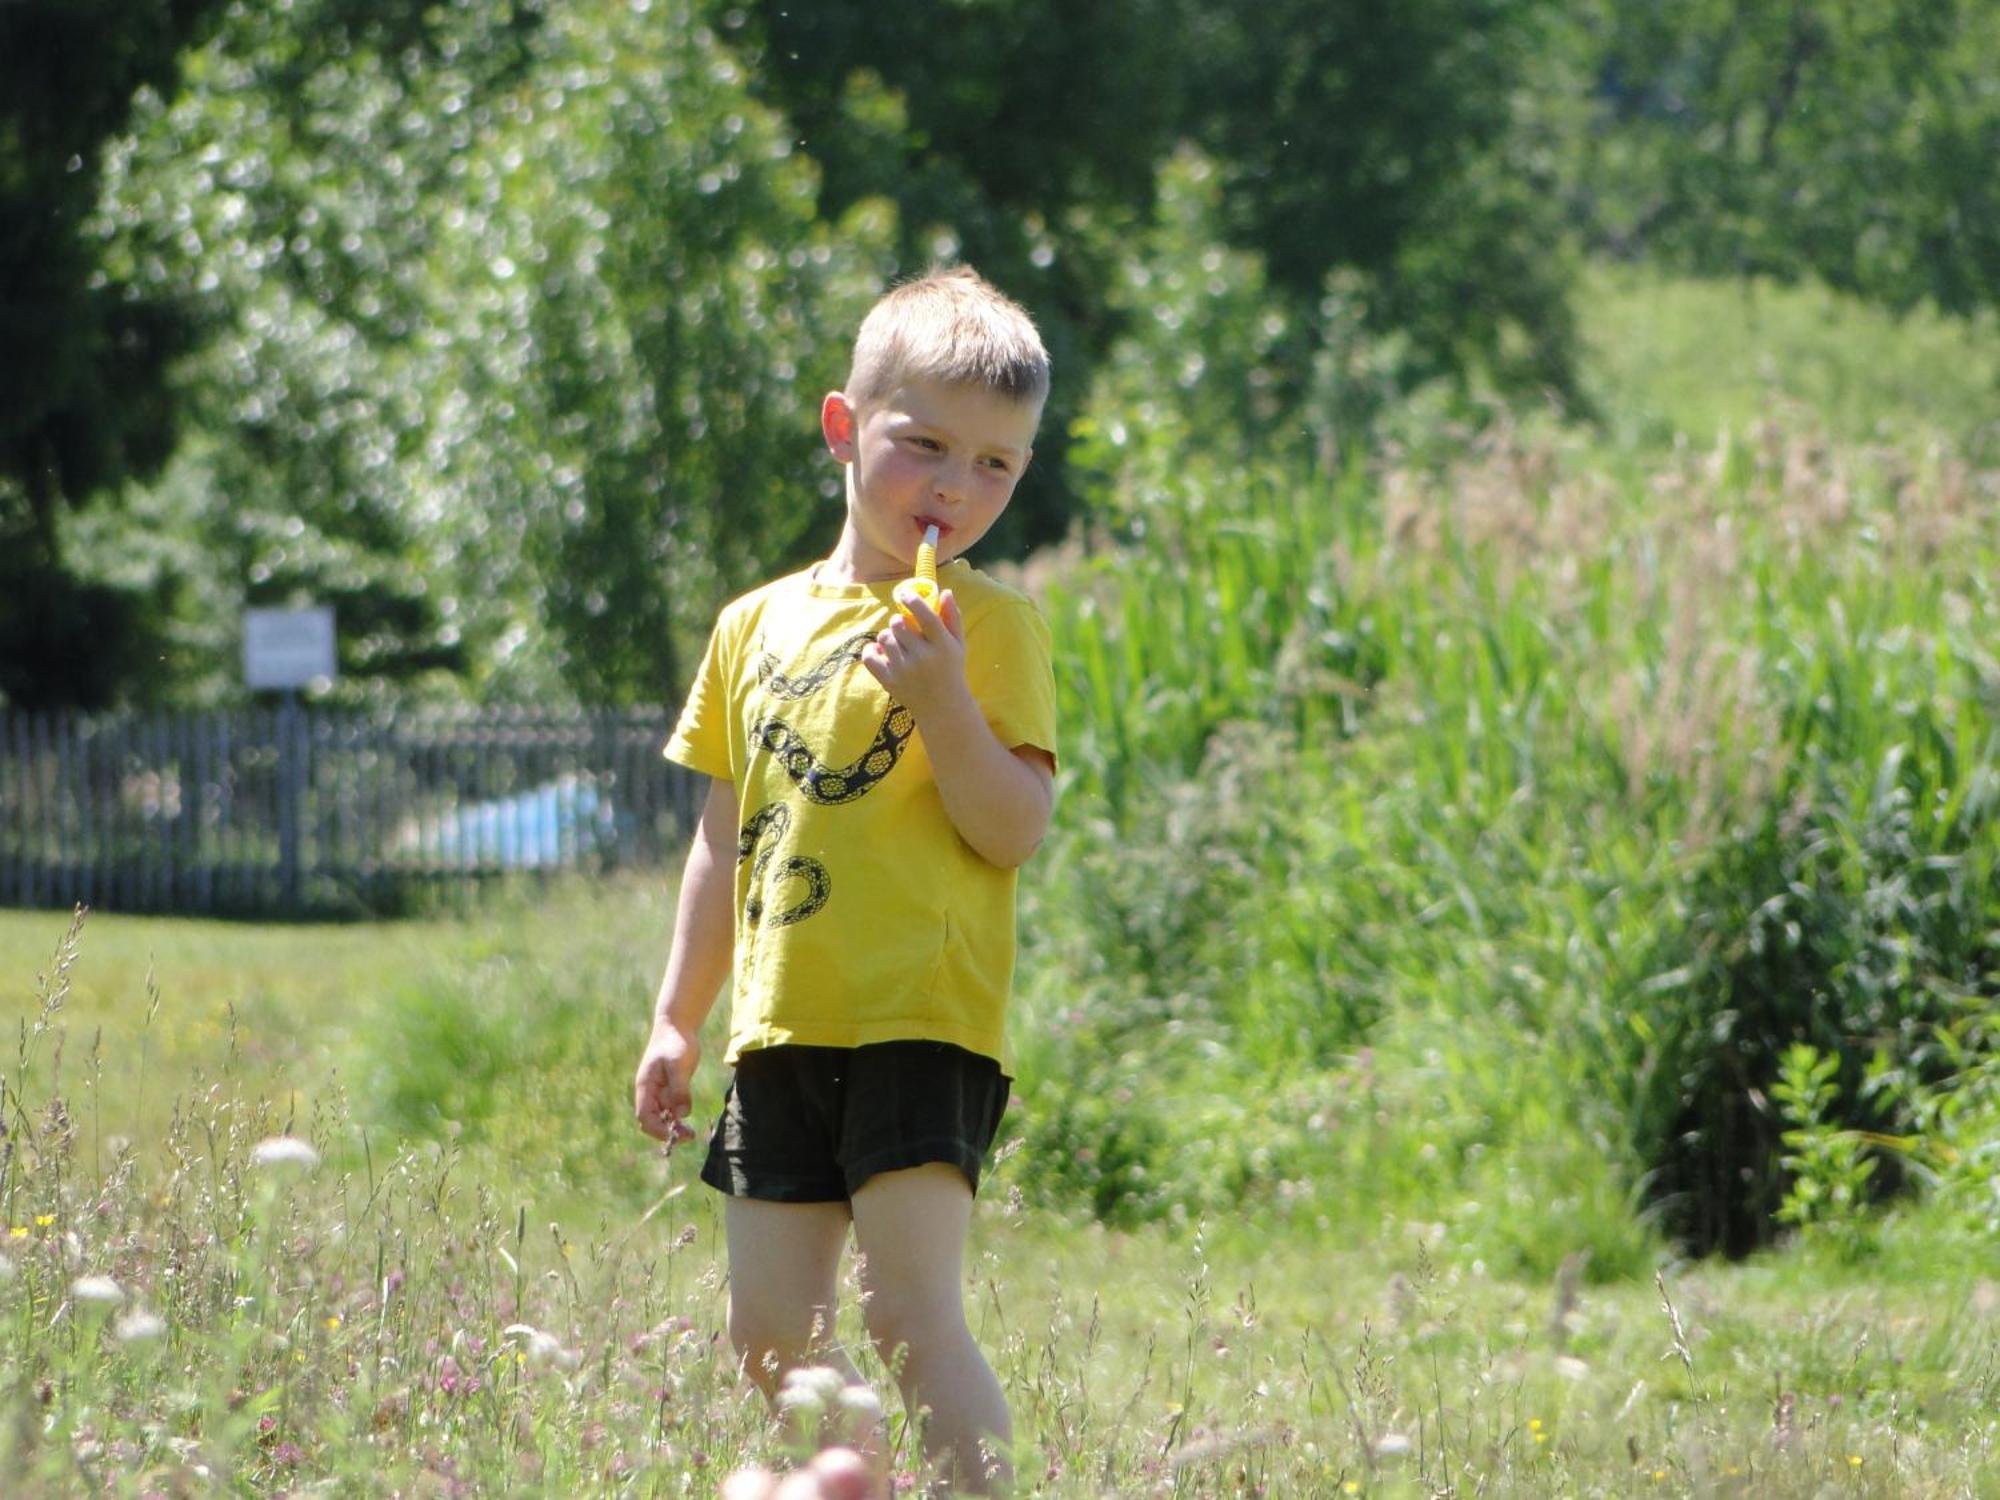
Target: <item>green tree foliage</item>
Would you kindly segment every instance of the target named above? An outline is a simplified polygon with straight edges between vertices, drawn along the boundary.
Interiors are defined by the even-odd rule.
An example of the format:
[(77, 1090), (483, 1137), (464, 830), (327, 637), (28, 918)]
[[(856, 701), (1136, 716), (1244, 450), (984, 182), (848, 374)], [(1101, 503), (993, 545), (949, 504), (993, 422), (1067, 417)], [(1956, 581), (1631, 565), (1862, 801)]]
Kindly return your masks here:
[(1265, 255), (1273, 282), (1310, 312), (1334, 270), (1360, 275), (1372, 328), (1401, 331), (1411, 342), (1411, 381), (1476, 372), (1517, 393), (1545, 388), (1573, 395), (1567, 280), (1550, 156), (1517, 106), (1520, 96), (1542, 78), (1552, 37), (1547, 5), (1489, 0), (1356, 0), (1274, 0), (1254, 8), (1190, 3), (1185, 20), (1187, 127), (1223, 166), (1223, 199), (1237, 242)]
[(99, 146), (126, 126), (135, 90), (172, 80), (180, 51), (218, 8), (215, 0), (18, 0), (0, 7), (0, 699), (34, 704), (56, 697), (102, 702), (135, 668), (146, 600), (99, 583), (81, 582), (64, 569), (57, 540), (57, 512), (131, 476), (153, 473), (172, 447), (174, 424), (163, 372), (192, 337), (185, 309), (171, 296), (148, 295), (101, 272), (81, 230), (99, 189)]
[(1585, 12), (1573, 46), (1594, 87), (1594, 113), (1580, 139), (1579, 209), (1603, 244), (1657, 254), (1674, 265), (1707, 273), (1817, 277), (1901, 309), (1926, 300), (1955, 313), (1991, 306), (2000, 287), (2000, 92), (1994, 88), (1993, 58), (2000, 53), (2000, 9), (1968, 0), (1888, 0), (1872, 4), (1758, 6), (1718, 0), (1663, 7), (1640, 0), (1603, 0)]
[(843, 238), (814, 225), (812, 172), (771, 116), (748, 97), (741, 70), (685, 7), (579, 6), (531, 28), (470, 5), (430, 12), (425, 46), (392, 51), (386, 36), (345, 31), (343, 45), (302, 56), (295, 39), (315, 18), (244, 12), (189, 64), (189, 88), (173, 105), (155, 104), (115, 164), (102, 215), (108, 255), (137, 277), (204, 300), (214, 333), (183, 373), (183, 398), (207, 435), (134, 519), (174, 510), (202, 543), (182, 558), (203, 621), (190, 624), (191, 654), (226, 675), (233, 599), (270, 603), (305, 596), (337, 606), (349, 691), (422, 681), (494, 695), (571, 691), (594, 702), (659, 701), (679, 690), (679, 664), (721, 596), (800, 542), (824, 496), (811, 471), (816, 397), (877, 272), (862, 250), (883, 215), (860, 210)]

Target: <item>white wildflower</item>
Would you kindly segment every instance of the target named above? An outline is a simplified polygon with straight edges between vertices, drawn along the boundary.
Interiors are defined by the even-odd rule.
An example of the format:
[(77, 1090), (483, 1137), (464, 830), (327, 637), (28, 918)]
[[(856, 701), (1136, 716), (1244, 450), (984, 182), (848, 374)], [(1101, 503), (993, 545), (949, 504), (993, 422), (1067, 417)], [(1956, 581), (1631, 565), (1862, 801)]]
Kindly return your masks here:
[(880, 1421), (884, 1416), (883, 1403), (875, 1392), (866, 1385), (846, 1385), (838, 1394), (838, 1404), (847, 1413), (868, 1422)]
[(1399, 1433), (1386, 1433), (1377, 1440), (1373, 1448), (1378, 1457), (1393, 1457), (1407, 1455), (1412, 1448), (1409, 1437)]
[(1554, 1366), (1556, 1372), (1573, 1381), (1581, 1381), (1589, 1375), (1591, 1367), (1584, 1361), (1568, 1354), (1555, 1357)]
[(121, 1342), (132, 1344), (149, 1342), (162, 1336), (167, 1331), (163, 1320), (153, 1313), (142, 1310), (134, 1310), (121, 1318), (114, 1328), (114, 1334)]
[(803, 1417), (816, 1417), (823, 1407), (823, 1401), (818, 1391), (806, 1385), (796, 1385), (787, 1383), (781, 1390), (777, 1398), (777, 1405), (786, 1412)]
[(11, 1279), (15, 1275), (16, 1269), (13, 1261), (4, 1255), (0, 1255), (0, 1283)]
[(784, 1378), (784, 1390), (805, 1392), (813, 1402), (823, 1405), (837, 1398), (846, 1384), (840, 1372), (829, 1367), (804, 1367), (790, 1370)]
[(114, 1279), (102, 1275), (88, 1275), (77, 1278), (71, 1285), (70, 1292), (75, 1301), (107, 1308), (116, 1306), (124, 1301), (124, 1291)]
[(552, 1333), (519, 1322), (503, 1329), (503, 1337), (515, 1340), (530, 1363), (538, 1365), (554, 1364), (566, 1369), (573, 1368), (579, 1363), (580, 1357), (576, 1352), (565, 1348), (560, 1339)]
[(251, 1165), (261, 1167), (297, 1167), (308, 1171), (318, 1166), (320, 1158), (317, 1151), (308, 1143), (295, 1137), (275, 1135), (254, 1145), (250, 1155)]

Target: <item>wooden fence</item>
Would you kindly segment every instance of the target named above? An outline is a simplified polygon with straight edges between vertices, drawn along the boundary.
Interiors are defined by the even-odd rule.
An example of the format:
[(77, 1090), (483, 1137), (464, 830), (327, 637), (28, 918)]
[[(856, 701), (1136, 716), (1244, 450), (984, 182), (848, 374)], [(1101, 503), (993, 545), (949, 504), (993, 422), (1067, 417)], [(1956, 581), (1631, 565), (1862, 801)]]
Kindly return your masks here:
[(289, 704), (271, 710), (109, 717), (0, 711), (0, 905), (250, 915), (359, 915), (460, 898), (507, 875), (659, 865), (677, 856), (698, 815), (696, 780), (660, 757), (670, 725), (663, 711), (563, 715), (514, 711), (367, 716), (311, 711)]

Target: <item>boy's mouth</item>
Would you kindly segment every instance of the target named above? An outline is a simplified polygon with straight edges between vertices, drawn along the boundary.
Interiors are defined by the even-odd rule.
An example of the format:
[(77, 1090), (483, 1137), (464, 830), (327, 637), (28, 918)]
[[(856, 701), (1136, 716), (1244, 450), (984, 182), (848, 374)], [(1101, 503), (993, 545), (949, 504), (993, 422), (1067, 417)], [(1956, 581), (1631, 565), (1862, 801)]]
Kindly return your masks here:
[(937, 526), (940, 546), (950, 535), (953, 529), (948, 523), (935, 516), (920, 515), (914, 518), (914, 526), (920, 542), (927, 527)]

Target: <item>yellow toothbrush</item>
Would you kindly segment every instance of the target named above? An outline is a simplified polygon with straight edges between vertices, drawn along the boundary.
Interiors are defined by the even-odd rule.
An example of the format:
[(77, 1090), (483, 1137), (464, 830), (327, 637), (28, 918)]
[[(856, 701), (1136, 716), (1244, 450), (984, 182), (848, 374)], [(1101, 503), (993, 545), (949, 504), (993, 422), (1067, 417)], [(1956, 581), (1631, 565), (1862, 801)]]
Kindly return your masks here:
[(921, 630), (921, 622), (905, 601), (912, 596), (922, 599), (934, 612), (938, 609), (940, 593), (937, 581), (936, 548), (939, 537), (939, 527), (933, 523), (927, 527), (916, 556), (915, 576), (899, 584), (895, 592), (897, 608), (908, 623)]

